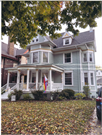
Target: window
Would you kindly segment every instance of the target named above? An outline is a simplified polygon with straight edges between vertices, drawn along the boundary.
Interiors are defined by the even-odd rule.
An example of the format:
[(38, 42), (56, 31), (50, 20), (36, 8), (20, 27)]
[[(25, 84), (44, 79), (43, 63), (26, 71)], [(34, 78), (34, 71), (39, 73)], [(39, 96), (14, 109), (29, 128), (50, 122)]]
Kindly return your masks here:
[(36, 39), (36, 42), (38, 42), (38, 39)]
[(43, 62), (48, 62), (48, 52), (43, 52)]
[(65, 44), (69, 44), (69, 39), (66, 39), (65, 42)]
[(92, 62), (92, 53), (89, 53), (89, 61)]
[(85, 72), (84, 75), (84, 85), (91, 85), (89, 86), (94, 85), (94, 72), (90, 71), (92, 72)]
[(90, 75), (91, 85), (94, 85), (93, 73), (90, 73)]
[(34, 40), (31, 41), (34, 42)]
[(72, 72), (68, 72), (70, 73), (65, 73), (65, 85), (72, 85)]
[(88, 73), (84, 73), (84, 84), (87, 85), (88, 85)]
[(87, 53), (84, 53), (84, 62), (87, 62)]
[(33, 55), (33, 63), (39, 62), (38, 61), (38, 52), (34, 52)]
[(67, 53), (66, 55), (65, 53), (65, 63), (67, 63), (71, 62), (71, 53)]

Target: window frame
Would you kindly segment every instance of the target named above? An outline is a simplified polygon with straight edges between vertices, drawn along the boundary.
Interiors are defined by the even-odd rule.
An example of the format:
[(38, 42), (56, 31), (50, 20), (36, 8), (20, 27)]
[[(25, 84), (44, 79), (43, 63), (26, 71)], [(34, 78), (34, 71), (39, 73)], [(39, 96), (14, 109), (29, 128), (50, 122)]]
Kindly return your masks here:
[[(72, 63), (72, 52), (66, 52), (68, 53), (63, 53), (63, 64), (68, 64)], [(65, 54), (67, 54), (70, 53), (71, 55), (71, 61), (69, 62), (65, 62)]]
[[(65, 72), (64, 73), (64, 86), (73, 86), (73, 71), (67, 71)], [(71, 73), (72, 80), (72, 84), (70, 85), (66, 85), (65, 82), (65, 73)]]
[[(39, 51), (35, 52), (32, 52), (32, 63), (39, 63)], [(37, 62), (33, 62), (33, 53), (38, 53), (38, 61)]]
[[(94, 62), (94, 58), (93, 51), (86, 51), (84, 52), (83, 53), (83, 63), (93, 63)], [(84, 61), (84, 54), (86, 54), (87, 61)], [(92, 54), (92, 61), (90, 61), (90, 54)]]
[[(84, 71), (83, 74), (83, 82), (84, 86), (88, 86), (86, 85), (85, 84), (84, 77), (84, 73), (87, 73), (88, 75), (88, 85), (90, 86), (95, 86), (95, 75), (94, 71)], [(93, 85), (91, 83), (91, 73), (93, 73)]]
[[(42, 63), (49, 63), (49, 53), (46, 51), (42, 51)], [(43, 53), (48, 53), (48, 62), (44, 62), (43, 59)]]

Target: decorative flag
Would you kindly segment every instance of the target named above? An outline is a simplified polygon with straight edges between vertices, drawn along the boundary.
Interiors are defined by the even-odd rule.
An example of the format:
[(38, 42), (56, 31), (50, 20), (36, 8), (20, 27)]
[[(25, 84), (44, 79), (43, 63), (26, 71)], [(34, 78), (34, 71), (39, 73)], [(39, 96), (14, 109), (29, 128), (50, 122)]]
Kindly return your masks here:
[(61, 1), (60, 4), (60, 8), (63, 8), (63, 1)]
[(45, 93), (48, 85), (48, 80), (45, 74), (44, 77), (44, 85), (43, 85), (44, 87), (44, 91)]

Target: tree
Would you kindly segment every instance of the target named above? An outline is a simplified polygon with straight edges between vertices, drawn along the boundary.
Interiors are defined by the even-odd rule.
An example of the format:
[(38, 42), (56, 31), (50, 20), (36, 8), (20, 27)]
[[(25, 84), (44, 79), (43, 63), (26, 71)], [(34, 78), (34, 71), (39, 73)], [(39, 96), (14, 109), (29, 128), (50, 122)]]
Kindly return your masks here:
[(71, 31), (74, 35), (77, 35), (79, 31), (75, 27), (79, 26), (80, 27), (84, 28), (88, 25), (91, 27), (95, 27), (96, 25), (95, 17), (96, 18), (97, 18), (101, 16), (101, 2), (99, 1), (81, 1), (75, 2), (77, 1), (70, 2), (72, 1), (65, 2), (65, 8), (61, 10), (60, 5), (61, 2), (57, 1), (52, 1), (54, 2), (48, 1), (39, 1), (41, 2), (33, 1), (2, 1), (2, 35), (4, 35), (6, 34), (11, 37), (11, 42), (13, 41), (14, 43), (19, 42), (21, 47), (25, 48), (27, 44), (30, 43), (30, 42), (32, 38), (37, 36), (37, 34), (44, 35), (46, 35), (47, 32), (51, 38), (56, 38), (60, 36), (61, 35), (57, 33), (56, 30), (61, 30), (61, 24), (67, 24), (67, 31)]

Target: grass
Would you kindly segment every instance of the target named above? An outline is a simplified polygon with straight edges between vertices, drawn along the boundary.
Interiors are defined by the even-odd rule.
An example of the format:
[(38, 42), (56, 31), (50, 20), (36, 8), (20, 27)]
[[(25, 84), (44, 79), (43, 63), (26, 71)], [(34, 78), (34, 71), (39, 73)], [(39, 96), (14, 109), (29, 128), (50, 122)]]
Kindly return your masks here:
[(54, 102), (42, 101), (36, 102), (38, 101), (32, 102), (23, 101), (15, 102), (10, 102), (2, 101), (1, 109), (2, 113), (1, 120), (1, 133), (10, 134), (54, 134), (66, 134), (70, 133), (71, 134), (75, 134), (86, 133), (88, 129), (87, 128), (88, 122), (92, 114), (95, 107), (95, 101), (73, 100), (69, 100), (71, 101), (60, 101)]

